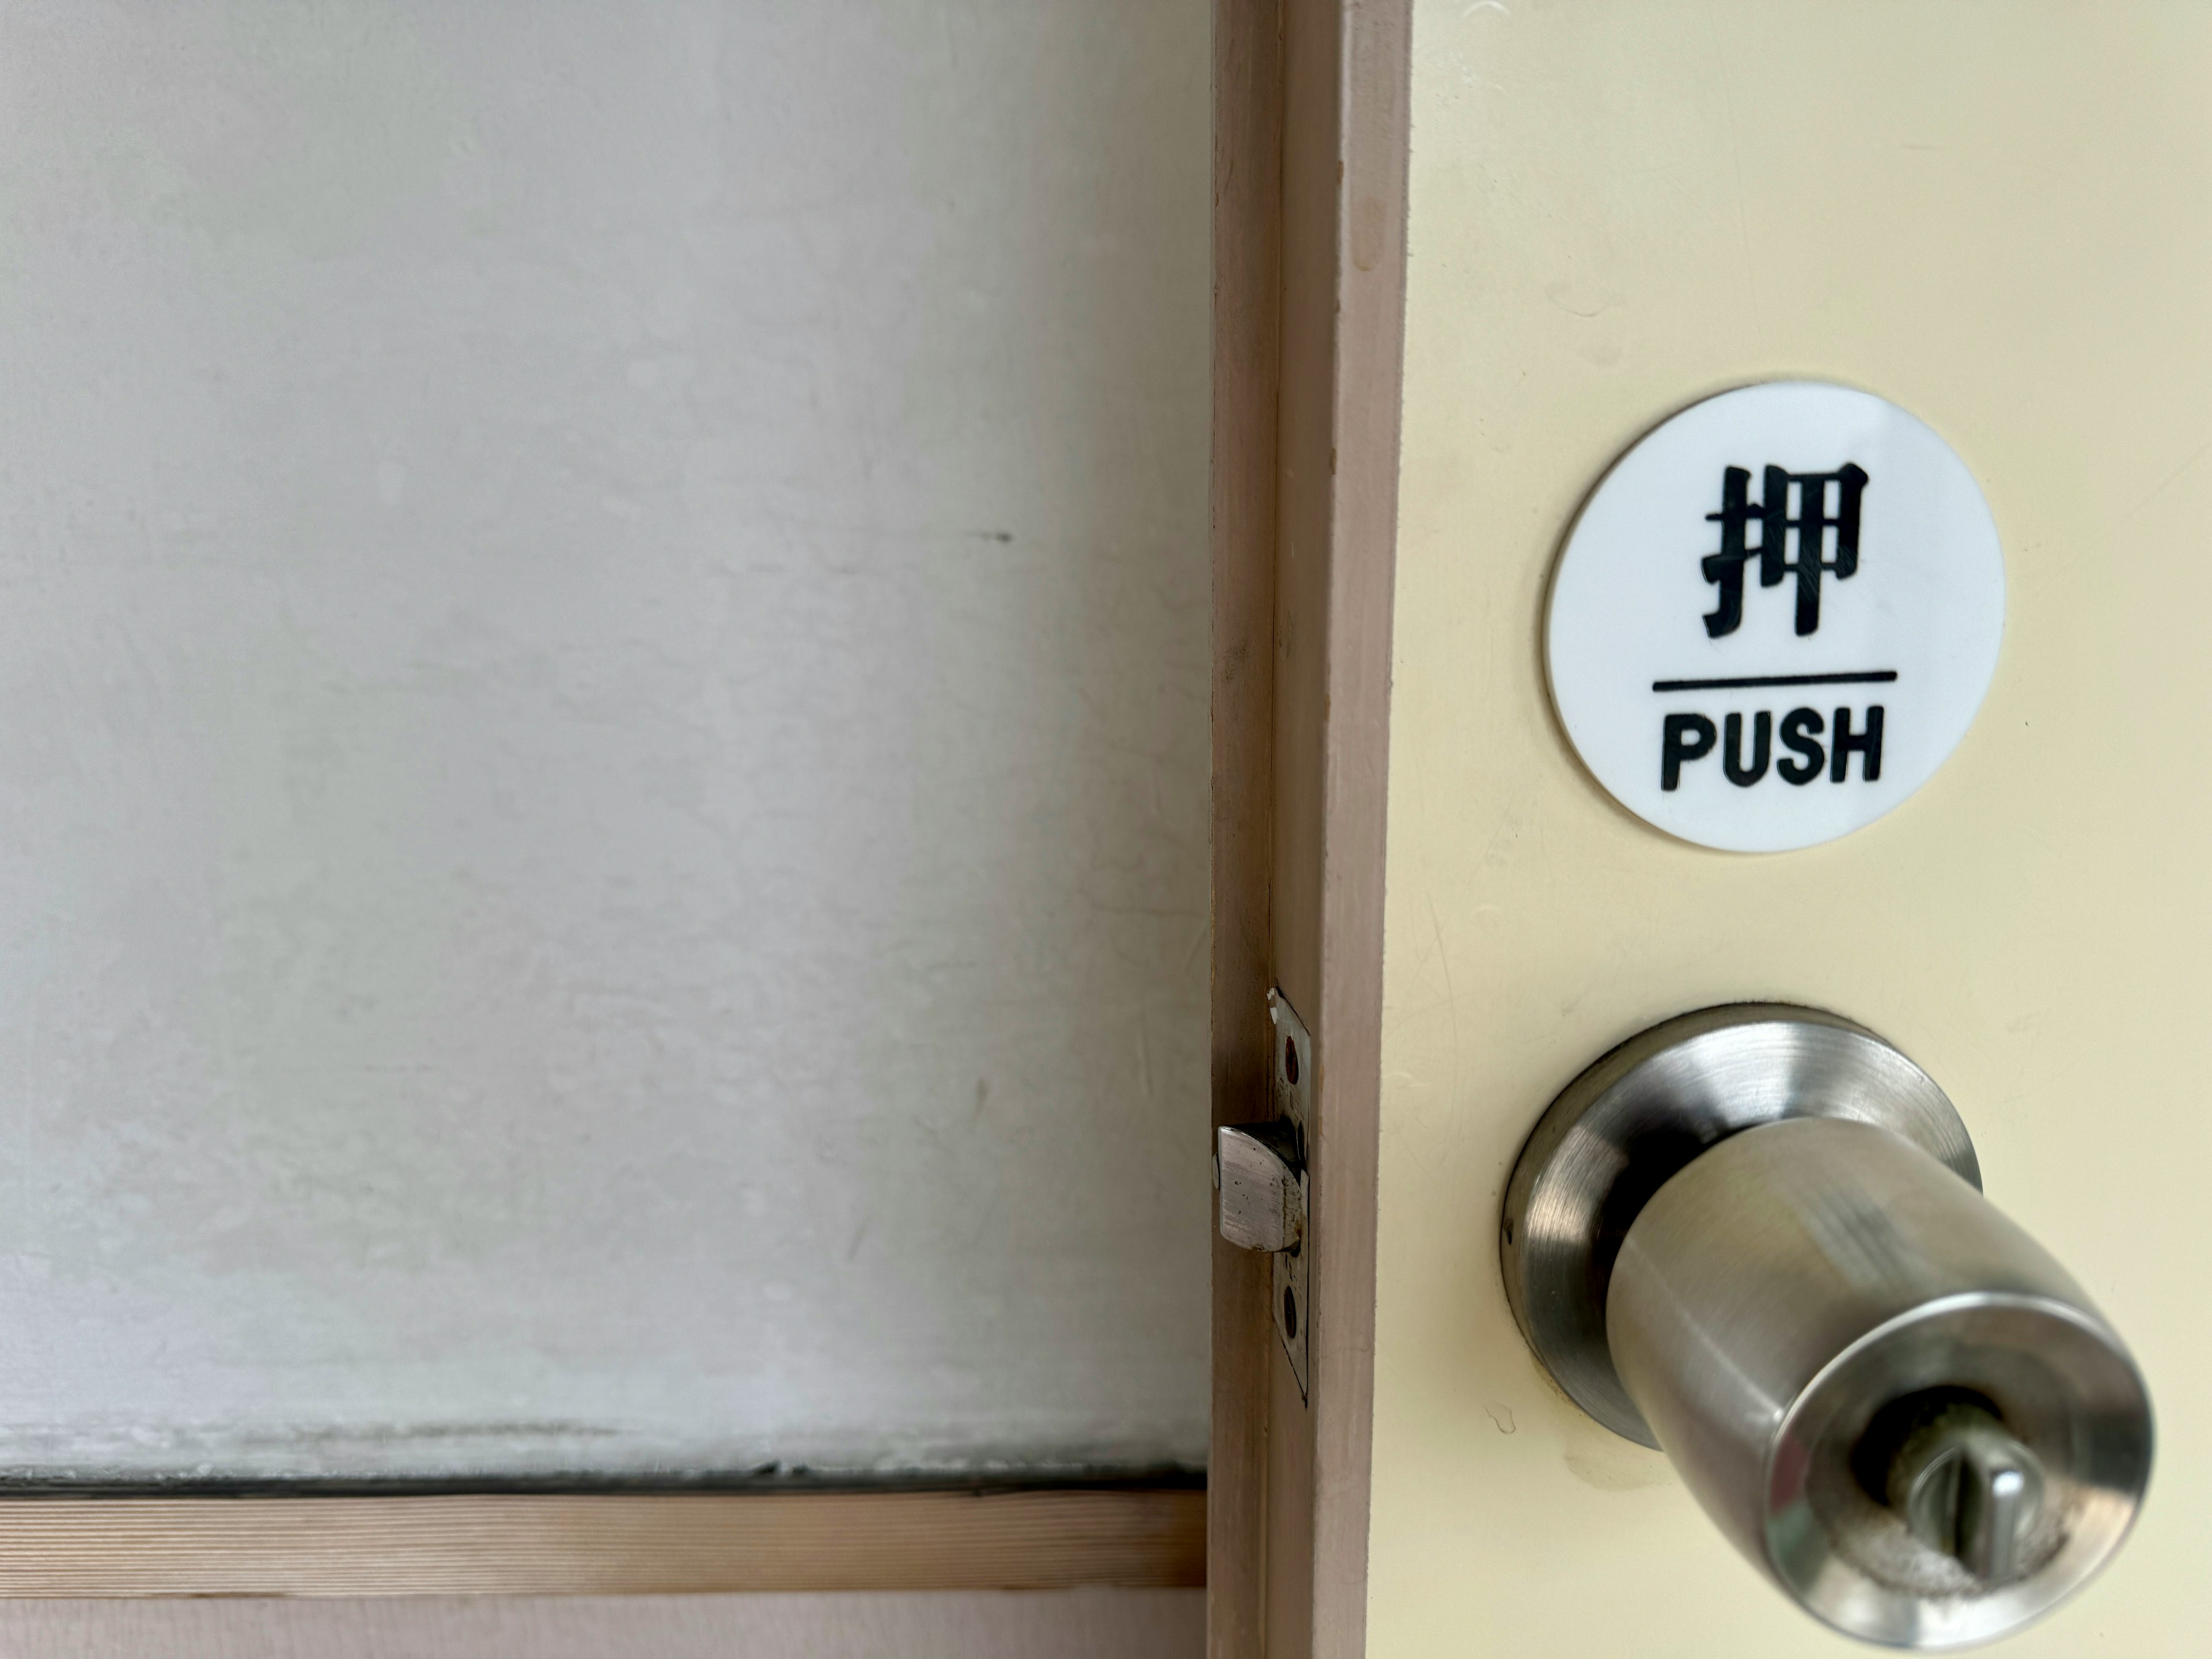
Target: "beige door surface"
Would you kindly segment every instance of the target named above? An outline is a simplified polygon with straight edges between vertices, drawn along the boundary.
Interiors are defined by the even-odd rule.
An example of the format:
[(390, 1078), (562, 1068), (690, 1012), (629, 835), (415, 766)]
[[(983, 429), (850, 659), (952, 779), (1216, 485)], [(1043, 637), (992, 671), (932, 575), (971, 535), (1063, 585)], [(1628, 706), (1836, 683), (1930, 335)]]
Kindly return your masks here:
[[(1990, 1195), (2067, 1262), (2133, 1346), (2160, 1408), (2158, 1465), (2136, 1534), (2104, 1576), (2007, 1652), (2156, 1656), (2203, 1652), (2203, 1550), (2212, 1539), (2212, 1350), (2205, 1337), (2206, 1008), (2212, 1004), (2212, 7), (2138, 3), (1437, 3), (1415, 7), (1405, 399), (1391, 745), (1369, 1632), (1376, 1659), (1432, 1655), (1781, 1656), (1845, 1650), (1735, 1557), (1660, 1455), (1617, 1438), (1574, 1408), (1540, 1374), (1508, 1314), (1494, 1244), (1502, 1188), (1521, 1141), (1553, 1095), (1606, 1048), (1667, 1016), (1722, 1000), (1771, 998), (1823, 1006), (1865, 1023), (1922, 1063), (1954, 1099), (1978, 1147)], [(1606, 466), (1655, 422), (1717, 390), (1784, 376), (1832, 380), (1883, 394), (1933, 425), (1976, 473), (2002, 532), (2009, 596), (1996, 683), (1964, 744), (1927, 787), (1889, 817), (1832, 845), (1766, 856), (1694, 849), (1631, 819), (1578, 768), (1548, 702), (1539, 647), (1547, 582), (1572, 514)]]

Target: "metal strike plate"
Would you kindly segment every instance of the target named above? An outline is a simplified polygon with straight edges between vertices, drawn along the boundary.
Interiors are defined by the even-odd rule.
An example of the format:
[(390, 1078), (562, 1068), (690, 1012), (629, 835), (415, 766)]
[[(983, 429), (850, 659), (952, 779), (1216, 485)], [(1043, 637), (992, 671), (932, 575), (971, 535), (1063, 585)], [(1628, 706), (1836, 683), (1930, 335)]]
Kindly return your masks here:
[(1312, 1039), (1303, 1021), (1279, 992), (1269, 991), (1271, 1119), (1258, 1122), (1218, 1127), (1213, 1181), (1218, 1194), (1218, 1230), (1224, 1239), (1234, 1245), (1271, 1254), (1273, 1322), (1303, 1396), (1308, 1391), (1310, 1252), (1310, 1181), (1305, 1161), (1315, 1061)]
[(1267, 1003), (1272, 1038), (1271, 1091), (1276, 1119), (1291, 1126), (1301, 1228), (1297, 1245), (1273, 1255), (1273, 1314), (1277, 1333), (1304, 1399), (1308, 1396), (1310, 1262), (1312, 1255), (1309, 1164), (1310, 1108), (1317, 1059), (1310, 1034), (1300, 1017), (1279, 991), (1270, 990)]

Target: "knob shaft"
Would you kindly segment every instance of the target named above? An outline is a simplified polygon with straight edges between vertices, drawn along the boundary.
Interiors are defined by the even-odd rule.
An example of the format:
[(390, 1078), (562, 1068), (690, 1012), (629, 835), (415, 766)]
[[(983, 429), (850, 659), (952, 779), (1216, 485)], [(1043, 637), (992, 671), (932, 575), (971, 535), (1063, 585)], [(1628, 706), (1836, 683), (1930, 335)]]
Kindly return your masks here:
[(1975, 1157), (1952, 1105), (1924, 1073), (1869, 1031), (1814, 1011), (1749, 1004), (1685, 1016), (1632, 1040), (1569, 1085), (1533, 1132), (1510, 1180), (1500, 1236), (1509, 1298), (1531, 1346), (1573, 1399), (1609, 1427), (1665, 1451), (1724, 1535), (1809, 1612), (1848, 1634), (1904, 1648), (1952, 1647), (1997, 1637), (2033, 1619), (2086, 1581), (2117, 1549), (2139, 1507), (2151, 1462), (2151, 1409), (2141, 1376), (2118, 1336), (2056, 1261), (1979, 1194)]
[[(1972, 1188), (1904, 1139), (1865, 1123), (1802, 1119), (1770, 1124), (1721, 1142), (1664, 1185), (1630, 1226), (1608, 1287), (1607, 1322), (1611, 1355), (1629, 1394), (1700, 1502), (1736, 1544), (1808, 1607), (1855, 1635), (1901, 1646), (1945, 1647), (2001, 1634), (2046, 1608), (2094, 1572), (2121, 1540), (2148, 1474), (2149, 1403), (2128, 1353), (2064, 1270)], [(1884, 1441), (1883, 1411), (1928, 1394), (1972, 1398), (1910, 1434), (1875, 1482), (1867, 1478), (1865, 1443)]]

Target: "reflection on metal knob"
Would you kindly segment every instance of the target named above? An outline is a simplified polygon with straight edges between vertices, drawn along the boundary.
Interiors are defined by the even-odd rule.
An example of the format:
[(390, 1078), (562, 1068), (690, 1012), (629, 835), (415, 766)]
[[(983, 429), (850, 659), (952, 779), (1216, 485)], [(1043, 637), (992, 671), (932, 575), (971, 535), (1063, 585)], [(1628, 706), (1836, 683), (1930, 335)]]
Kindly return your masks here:
[(1610, 1428), (1666, 1451), (1721, 1530), (1787, 1593), (1838, 1630), (1895, 1646), (1944, 1648), (1996, 1637), (2034, 1618), (2086, 1580), (2117, 1548), (2139, 1504), (2151, 1462), (2149, 1401), (2127, 1351), (2063, 1269), (1981, 1195), (1972, 1144), (1942, 1090), (1894, 1049), (1851, 1024), (1803, 1009), (1747, 1004), (1681, 1018), (1625, 1044), (1572, 1084), (1540, 1121), (1512, 1176), (1502, 1229), (1508, 1294), (1531, 1346), (1571, 1396)]

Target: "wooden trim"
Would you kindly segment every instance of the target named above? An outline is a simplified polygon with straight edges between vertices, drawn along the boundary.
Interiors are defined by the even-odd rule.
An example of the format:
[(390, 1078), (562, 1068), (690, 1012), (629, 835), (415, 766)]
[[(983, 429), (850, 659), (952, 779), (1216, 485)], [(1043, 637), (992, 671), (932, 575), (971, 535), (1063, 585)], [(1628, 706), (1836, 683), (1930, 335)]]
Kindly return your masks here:
[(1411, 0), (1347, 6), (1338, 35), (1342, 140), (1335, 228), (1335, 362), (1328, 457), (1334, 483), (1327, 634), (1321, 942), (1322, 1100), (1314, 1210), (1316, 1233), (1334, 1239), (1314, 1291), (1315, 1481), (1313, 1653), (1347, 1659), (1364, 1652), (1371, 1461), (1389, 715), (1402, 381), (1410, 101)]
[[(1282, 54), (1279, 0), (1216, 0), (1214, 13), (1214, 158), (1212, 487), (1212, 1103), (1215, 1125), (1265, 1116), (1270, 1047), (1261, 1011), (1272, 981), (1270, 927), (1277, 382), (1279, 379)], [(1208, 1646), (1212, 1659), (1261, 1659), (1265, 1652), (1268, 1394), (1272, 1373), (1285, 1367), (1272, 1335), (1269, 1264), (1255, 1254), (1231, 1247), (1216, 1234), (1212, 1245)]]
[(1206, 1579), (1206, 1494), (1196, 1490), (1103, 1490), (1048, 1492), (794, 1494), (636, 1493), (325, 1498), (31, 1498), (0, 1503), (0, 1595), (62, 1597), (250, 1595), (621, 1594), (1200, 1586)]
[[(1265, 1058), (1256, 1022), (1258, 990), (1279, 983), (1313, 1029), (1320, 1065), (1313, 1109), (1311, 1399), (1303, 1401), (1267, 1329), (1265, 1279), (1217, 1246), (1210, 1650), (1215, 1659), (1349, 1659), (1364, 1649), (1389, 704), (1404, 292), (1410, 0), (1216, 0), (1214, 1108), (1217, 1122), (1261, 1116)], [(1262, 617), (1273, 631), (1263, 672), (1255, 635)]]

